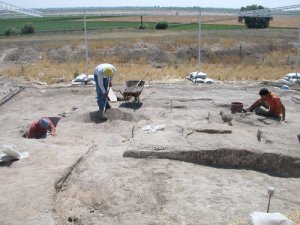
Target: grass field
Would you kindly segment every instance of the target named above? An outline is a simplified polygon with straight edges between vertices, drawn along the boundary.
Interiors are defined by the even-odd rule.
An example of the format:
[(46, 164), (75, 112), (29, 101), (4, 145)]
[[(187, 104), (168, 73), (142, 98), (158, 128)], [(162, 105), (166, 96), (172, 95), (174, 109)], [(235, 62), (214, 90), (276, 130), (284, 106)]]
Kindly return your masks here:
[[(83, 16), (58, 16), (56, 17), (28, 18), (0, 19), (0, 34), (3, 34), (8, 28), (13, 27), (20, 31), (22, 27), (25, 23), (31, 23), (35, 26), (36, 32), (69, 30), (80, 30), (84, 29)], [(89, 16), (87, 19), (87, 29), (120, 28), (127, 28), (138, 29), (141, 23), (140, 16)], [(181, 30), (194, 29), (198, 29), (199, 18), (196, 16), (144, 16), (143, 19), (144, 25), (149, 29), (154, 29), (156, 24), (161, 21), (166, 21), (169, 25), (169, 29)], [(202, 30), (213, 29), (222, 29), (226, 30), (233, 29), (245, 29), (245, 26), (237, 22), (237, 16), (203, 16), (202, 21)], [(294, 18), (286, 18), (280, 17), (274, 19), (271, 23), (271, 27), (285, 27), (296, 28), (300, 21), (300, 19)]]
[[(155, 58), (158, 63), (156, 68), (152, 69), (147, 77), (150, 80), (164, 80), (181, 78), (198, 69), (198, 50), (199, 44), (198, 33), (198, 15), (160, 16), (147, 15), (142, 17), (147, 29), (139, 30), (141, 16), (91, 16), (87, 17), (88, 37), (88, 73), (92, 73), (93, 67), (102, 62), (109, 62), (115, 64), (119, 70), (115, 81), (120, 82), (130, 79), (139, 79)], [(209, 74), (210, 78), (221, 80), (273, 80), (281, 78), (284, 74), (294, 71), (297, 52), (296, 44), (298, 40), (298, 31), (295, 27), (295, 20), (300, 22), (299, 18), (274, 18), (274, 24), (278, 22), (278, 28), (273, 27), (265, 30), (248, 30), (232, 16), (206, 15), (202, 17), (201, 60), (201, 65), (200, 69)], [(7, 76), (24, 76), (30, 80), (46, 81), (50, 83), (56, 82), (54, 78), (64, 77), (70, 81), (76, 74), (86, 73), (85, 51), (82, 16), (61, 16), (59, 17), (10, 19), (0, 20), (0, 33), (10, 26), (20, 29), (25, 22), (32, 22), (36, 28), (37, 33), (32, 35), (1, 36), (0, 63), (1, 67), (0, 74)], [(166, 21), (170, 24), (168, 30), (155, 30), (154, 25), (160, 21)], [(58, 30), (70, 30), (67, 32), (62, 32)], [(54, 29), (58, 32), (49, 32)], [(41, 31), (50, 31), (45, 33)]]
[[(60, 31), (83, 30), (84, 26), (83, 18), (78, 16), (64, 16), (62, 17), (54, 17), (32, 18), (0, 19), (0, 34), (4, 34), (7, 29), (12, 27), (17, 29), (18, 33), (20, 33), (22, 26), (26, 23), (32, 23), (37, 33), (42, 32)], [(106, 29), (104, 28), (115, 29), (123, 28), (130, 29), (138, 29), (140, 26), (140, 17), (123, 17), (125, 16), (119, 17), (87, 17), (87, 30), (96, 29)], [(148, 18), (152, 21), (143, 22), (147, 29), (155, 29), (155, 25), (159, 22), (164, 21), (168, 22), (169, 29), (174, 30), (181, 30), (198, 29), (198, 22), (194, 20), (189, 21), (185, 19), (180, 22), (180, 20), (172, 22), (171, 19), (172, 17), (167, 18), (157, 17), (156, 19), (152, 18)], [(222, 29), (226, 30), (231, 29), (244, 29), (244, 26), (240, 24), (203, 24), (202, 27), (203, 30), (212, 29)]]

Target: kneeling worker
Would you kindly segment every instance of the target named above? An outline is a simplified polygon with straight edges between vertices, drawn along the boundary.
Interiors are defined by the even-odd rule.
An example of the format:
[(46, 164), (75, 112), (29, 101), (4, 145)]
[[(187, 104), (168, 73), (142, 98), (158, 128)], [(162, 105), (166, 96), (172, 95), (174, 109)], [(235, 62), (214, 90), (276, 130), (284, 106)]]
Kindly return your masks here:
[[(255, 114), (267, 117), (276, 117), (280, 118), (281, 114), (282, 116), (281, 120), (285, 122), (286, 122), (285, 117), (286, 113), (285, 106), (283, 105), (279, 96), (275, 94), (270, 92), (267, 88), (263, 88), (259, 91), (259, 96), (260, 94), (261, 98), (254, 102), (251, 106), (246, 109), (246, 111), (251, 111), (255, 110)], [(262, 106), (269, 110), (262, 109), (261, 106)]]
[(39, 119), (37, 119), (32, 122), (29, 128), (27, 135), (28, 138), (34, 138), (38, 139), (42, 138), (46, 138), (48, 130), (49, 132), (50, 130), (50, 134), (54, 136), (56, 135), (56, 129), (54, 125), (49, 118), (45, 117)]

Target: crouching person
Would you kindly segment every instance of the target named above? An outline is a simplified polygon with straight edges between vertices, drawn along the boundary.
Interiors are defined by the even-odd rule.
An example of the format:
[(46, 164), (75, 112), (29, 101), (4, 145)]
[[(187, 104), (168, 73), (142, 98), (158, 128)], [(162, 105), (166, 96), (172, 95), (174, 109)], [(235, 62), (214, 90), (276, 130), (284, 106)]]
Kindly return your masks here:
[(49, 131), (51, 135), (55, 136), (56, 134), (56, 129), (54, 125), (49, 118), (45, 117), (39, 119), (37, 119), (33, 121), (30, 125), (29, 129), (27, 133), (27, 138), (36, 138), (34, 139), (46, 138), (47, 136), (47, 132)]
[(283, 105), (279, 96), (275, 94), (270, 92), (267, 88), (262, 88), (259, 92), (260, 98), (256, 101), (249, 107), (245, 110), (247, 111), (251, 111), (255, 110), (255, 114), (266, 117), (272, 117), (280, 119), (284, 122), (288, 122), (286, 120), (286, 110), (284, 105)]

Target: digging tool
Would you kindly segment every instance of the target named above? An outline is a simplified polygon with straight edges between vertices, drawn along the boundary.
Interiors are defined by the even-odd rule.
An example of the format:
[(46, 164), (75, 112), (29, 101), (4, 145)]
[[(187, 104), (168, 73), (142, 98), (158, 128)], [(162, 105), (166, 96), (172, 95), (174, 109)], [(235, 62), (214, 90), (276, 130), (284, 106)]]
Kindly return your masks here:
[(138, 82), (136, 85), (137, 86), (139, 86), (140, 82), (144, 79), (149, 72), (156, 62), (155, 60), (151, 65), (149, 69), (148, 70)]
[[(105, 102), (102, 114), (102, 119), (106, 118), (104, 117), (106, 108), (108, 101), (108, 95), (106, 101), (107, 102)], [(110, 87), (108, 87), (108, 89), (106, 93), (107, 93), (107, 96), (110, 89)]]

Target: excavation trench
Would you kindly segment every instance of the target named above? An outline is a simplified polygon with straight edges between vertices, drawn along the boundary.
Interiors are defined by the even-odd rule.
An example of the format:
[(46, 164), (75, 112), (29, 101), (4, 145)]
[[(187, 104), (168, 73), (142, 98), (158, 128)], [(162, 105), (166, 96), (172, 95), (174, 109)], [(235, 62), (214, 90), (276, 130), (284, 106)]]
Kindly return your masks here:
[(178, 160), (203, 165), (218, 167), (222, 168), (247, 169), (263, 172), (269, 174), (273, 176), (288, 177), (300, 177), (300, 158), (297, 158), (280, 154), (268, 153), (264, 153), (254, 152), (249, 150), (237, 149), (231, 149), (221, 148), (223, 149), (209, 150), (205, 150), (183, 151), (178, 150), (170, 151), (158, 151), (136, 150), (128, 150), (123, 153), (123, 157), (144, 158), (148, 158), (153, 157), (157, 158), (164, 159)]
[(1, 97), (0, 102), (0, 106), (5, 104), (6, 103), (16, 95), (18, 94), (25, 89), (25, 87), (19, 86), (17, 87), (11, 87), (11, 91), (3, 97), (0, 96)]

